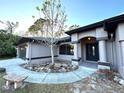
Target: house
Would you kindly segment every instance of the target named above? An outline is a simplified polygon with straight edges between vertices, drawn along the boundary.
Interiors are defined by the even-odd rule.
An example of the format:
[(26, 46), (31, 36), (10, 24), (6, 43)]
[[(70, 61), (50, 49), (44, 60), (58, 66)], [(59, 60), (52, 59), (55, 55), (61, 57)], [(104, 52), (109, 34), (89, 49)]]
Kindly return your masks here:
[[(28, 61), (37, 63), (37, 62), (41, 61), (39, 62), (47, 61), (51, 60), (51, 56), (50, 47), (44, 43), (44, 41), (42, 37), (21, 37), (21, 38), (18, 43), (17, 46), (17, 57), (22, 58)], [(74, 48), (72, 44), (71, 43), (71, 37), (66, 37), (59, 39), (56, 46), (55, 45), (53, 49), (54, 53), (54, 57), (57, 58), (64, 60), (71, 61), (73, 57), (73, 48)]]
[[(64, 32), (69, 35), (70, 35), (70, 38), (64, 38), (59, 41), (58, 45), (54, 47), (54, 56), (61, 59), (68, 60), (74, 62), (88, 62), (97, 63), (99, 68), (105, 69), (110, 67), (110, 68), (114, 70), (119, 71), (123, 78), (124, 78), (124, 14), (117, 16), (98, 22), (82, 27), (70, 31)], [(17, 55), (20, 57), (22, 53), (20, 52), (24, 52), (26, 49), (26, 51), (23, 56), (28, 60), (34, 61), (35, 62), (40, 60), (49, 59), (50, 59), (50, 52), (49, 48), (41, 44), (38, 44), (38, 42), (42, 42), (42, 39), (40, 38), (22, 38), (19, 43), (17, 48)]]

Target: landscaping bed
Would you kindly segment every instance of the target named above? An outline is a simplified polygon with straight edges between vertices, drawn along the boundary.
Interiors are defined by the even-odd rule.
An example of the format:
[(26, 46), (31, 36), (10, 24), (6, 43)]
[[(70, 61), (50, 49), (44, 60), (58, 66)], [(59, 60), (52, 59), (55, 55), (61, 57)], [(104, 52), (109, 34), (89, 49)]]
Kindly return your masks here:
[(77, 69), (78, 69), (79, 66), (75, 65), (72, 65), (71, 62), (62, 61), (60, 60), (56, 60), (54, 64), (54, 65), (51, 66), (51, 62), (43, 62), (45, 63), (42, 62), (38, 64), (32, 63), (34, 64), (22, 64), (21, 66), (25, 68), (26, 69), (33, 71), (40, 72), (44, 72), (48, 73), (46, 72), (57, 73), (61, 73), (73, 71)]

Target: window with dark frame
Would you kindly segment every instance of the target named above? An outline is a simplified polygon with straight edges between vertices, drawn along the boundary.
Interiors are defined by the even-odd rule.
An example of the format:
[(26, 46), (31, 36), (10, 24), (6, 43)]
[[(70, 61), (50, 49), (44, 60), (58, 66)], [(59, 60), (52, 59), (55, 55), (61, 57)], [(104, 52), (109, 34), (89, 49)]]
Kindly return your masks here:
[(74, 51), (74, 46), (70, 44), (64, 44), (60, 46), (59, 49), (59, 54), (68, 55), (73, 55), (74, 54), (73, 49)]

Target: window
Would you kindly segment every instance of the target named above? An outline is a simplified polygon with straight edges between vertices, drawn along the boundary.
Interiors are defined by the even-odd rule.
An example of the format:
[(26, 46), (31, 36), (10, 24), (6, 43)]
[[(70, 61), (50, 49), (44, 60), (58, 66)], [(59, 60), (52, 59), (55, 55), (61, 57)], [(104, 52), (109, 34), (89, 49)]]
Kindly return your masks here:
[(69, 44), (64, 44), (60, 46), (59, 49), (59, 54), (71, 55), (75, 54), (73, 52), (74, 46)]

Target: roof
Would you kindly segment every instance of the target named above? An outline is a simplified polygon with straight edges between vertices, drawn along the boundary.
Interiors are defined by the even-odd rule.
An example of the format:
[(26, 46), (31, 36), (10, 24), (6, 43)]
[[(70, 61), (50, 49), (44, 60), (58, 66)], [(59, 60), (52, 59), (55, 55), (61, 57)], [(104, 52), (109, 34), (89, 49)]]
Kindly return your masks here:
[[(44, 42), (44, 39), (43, 41), (44, 37), (20, 37), (20, 38), (17, 44), (18, 45), (30, 42), (33, 42), (38, 43), (40, 41)], [(57, 45), (58, 44), (64, 42), (70, 42), (71, 41), (71, 37), (65, 37), (58, 39)]]
[(20, 38), (17, 44), (15, 45), (18, 45), (23, 44), (29, 42), (31, 42), (35, 39), (24, 37), (20, 37)]
[[(109, 31), (112, 29), (113, 30), (114, 29), (115, 31), (115, 26), (117, 26), (117, 24), (124, 22), (124, 14), (120, 15), (110, 18), (97, 22), (89, 25), (85, 26), (75, 29), (65, 32), (66, 34), (70, 35), (74, 33), (78, 33), (87, 31), (100, 27), (104, 27), (104, 30)], [(114, 27), (114, 28), (113, 29), (113, 27)]]
[(67, 37), (60, 38), (58, 41), (58, 44), (65, 42), (71, 42), (71, 37), (69, 36)]

